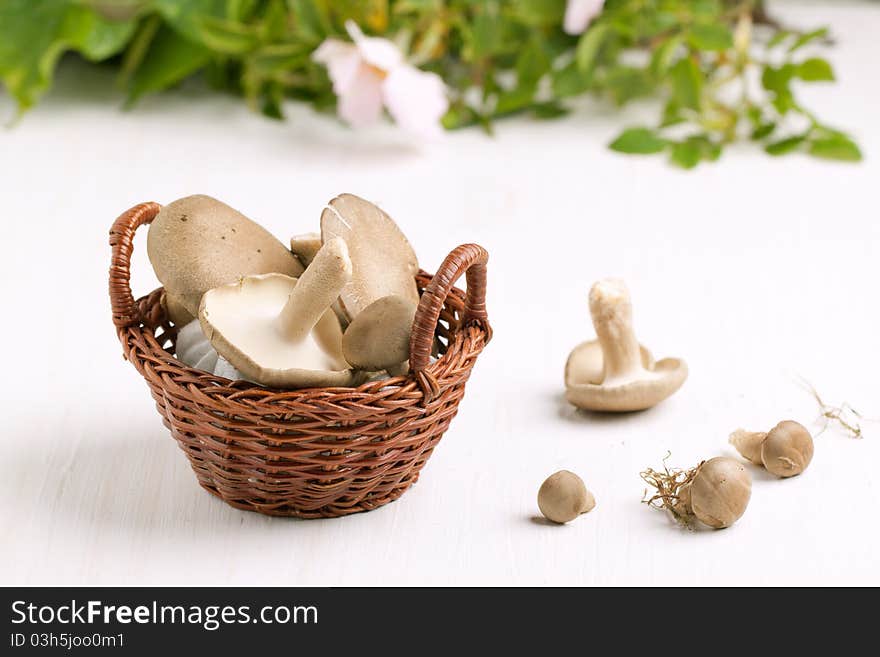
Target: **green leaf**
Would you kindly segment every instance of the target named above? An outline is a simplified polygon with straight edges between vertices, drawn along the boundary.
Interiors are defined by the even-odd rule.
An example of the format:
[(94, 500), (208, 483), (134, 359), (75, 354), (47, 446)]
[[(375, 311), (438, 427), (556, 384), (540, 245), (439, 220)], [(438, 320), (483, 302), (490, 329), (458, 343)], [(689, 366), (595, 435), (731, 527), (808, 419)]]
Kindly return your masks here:
[(547, 102), (533, 105), (532, 110), (534, 117), (540, 120), (547, 120), (559, 118), (568, 114), (570, 110), (555, 102)]
[(675, 56), (679, 51), (684, 41), (684, 37), (680, 35), (676, 35), (666, 40), (655, 49), (652, 55), (650, 67), (652, 73), (657, 77), (661, 77), (667, 73)]
[(566, 0), (516, 0), (513, 4), (513, 11), (517, 17), (523, 22), (530, 25), (541, 26), (551, 26), (561, 24), (565, 12), (566, 4)]
[(654, 131), (647, 128), (630, 128), (621, 133), (609, 146), (612, 150), (623, 153), (632, 154), (652, 154), (660, 152), (666, 149), (668, 142), (664, 139), (657, 135)]
[(750, 136), (751, 139), (757, 141), (761, 140), (771, 135), (775, 129), (777, 124), (774, 122), (767, 122), (756, 127), (752, 132)]
[(214, 18), (218, 19), (231, 18), (226, 0), (152, 0), (153, 6), (162, 16), (167, 24), (180, 34), (194, 42), (199, 43), (202, 37), (202, 26), (206, 18)]
[(320, 43), (333, 29), (327, 11), (325, 3), (318, 0), (288, 0), (291, 8), (293, 23), (298, 34), (302, 35), (304, 39), (316, 45)]
[(809, 145), (808, 152), (813, 156), (826, 159), (855, 162), (862, 160), (862, 153), (858, 146), (849, 138), (842, 134), (838, 133), (831, 136), (816, 139), (811, 141)]
[(538, 40), (532, 40), (522, 51), (518, 57), (516, 65), (517, 75), (517, 81), (519, 86), (526, 86), (535, 87), (542, 76), (550, 70), (551, 63)]
[(694, 168), (700, 161), (702, 156), (699, 144), (689, 140), (683, 142), (673, 143), (670, 152), (670, 161), (677, 166), (686, 169)]
[(720, 51), (728, 49), (733, 46), (733, 38), (730, 29), (725, 25), (718, 23), (708, 23), (706, 24), (696, 24), (692, 26), (688, 35), (689, 41), (693, 47), (699, 50), (714, 51)]
[(140, 68), (133, 75), (130, 82), (128, 104), (132, 104), (145, 94), (161, 91), (178, 83), (207, 64), (210, 58), (210, 52), (203, 47), (181, 36), (171, 29), (163, 26), (159, 31), (152, 43), (148, 54)]
[(623, 66), (618, 66), (609, 71), (604, 81), (604, 85), (614, 101), (617, 105), (622, 105), (636, 98), (648, 95), (654, 90), (653, 80), (645, 70), (638, 68)]
[(765, 150), (769, 155), (778, 156), (787, 154), (799, 149), (804, 143), (806, 139), (805, 135), (797, 135), (769, 144), (765, 146)]
[(780, 30), (768, 41), (767, 45), (768, 49), (774, 48), (782, 44), (787, 39), (792, 36), (792, 32), (785, 30)]
[(828, 61), (820, 58), (810, 58), (797, 65), (795, 75), (802, 80), (811, 82), (814, 81), (834, 81), (835, 78), (832, 67)]
[(793, 53), (808, 44), (816, 40), (825, 38), (828, 34), (828, 28), (823, 27), (800, 36), (795, 40), (788, 50), (789, 53)]
[(117, 22), (106, 20), (93, 10), (69, 0), (3, 0), (0, 4), (0, 79), (17, 102), (20, 112), (29, 109), (44, 92), (49, 88), (57, 61), (64, 51), (73, 50), (93, 61), (100, 61), (120, 52), (134, 32), (135, 21)]
[(230, 55), (242, 55), (251, 52), (260, 45), (260, 39), (257, 29), (251, 26), (228, 20), (207, 16), (197, 22), (199, 38), (199, 42), (215, 52)]
[(558, 98), (564, 98), (578, 95), (590, 89), (592, 80), (592, 76), (581, 71), (574, 61), (565, 67), (554, 72), (552, 82), (552, 91), (554, 96)]
[(581, 71), (587, 73), (593, 70), (595, 66), (599, 52), (609, 32), (609, 28), (608, 24), (598, 23), (590, 27), (581, 37), (576, 47), (575, 57), (578, 67)]
[(703, 80), (698, 66), (689, 56), (678, 61), (670, 70), (673, 93), (673, 97), (681, 107), (696, 110), (700, 109)]

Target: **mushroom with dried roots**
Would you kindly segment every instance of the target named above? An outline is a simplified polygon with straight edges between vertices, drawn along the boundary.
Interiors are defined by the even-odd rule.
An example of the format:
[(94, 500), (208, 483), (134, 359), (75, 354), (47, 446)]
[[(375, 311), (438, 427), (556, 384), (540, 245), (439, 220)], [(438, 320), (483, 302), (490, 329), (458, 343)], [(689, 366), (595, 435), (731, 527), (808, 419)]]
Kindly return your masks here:
[(364, 377), (364, 373), (352, 370), (344, 359), (341, 348), (342, 334), (338, 319), (330, 307), (352, 275), (352, 267), (345, 241), (333, 238), (323, 245), (299, 280), (278, 273), (244, 277), (237, 282), (210, 290), (202, 298), (199, 316), (204, 331), (214, 348), (247, 378), (264, 385), (282, 388), (356, 386)]
[(301, 264), (287, 248), (268, 231), (221, 201), (205, 195), (194, 195), (179, 199), (162, 207), (150, 225), (147, 243), (148, 255), (157, 277), (165, 288), (164, 305), (170, 319), (179, 327), (193, 320), (198, 314), (200, 301), (205, 292), (221, 285), (233, 282), (243, 276), (274, 273), (297, 276), (304, 272)]
[(741, 429), (734, 431), (730, 436), (729, 441), (743, 457), (755, 464), (763, 467), (773, 474), (785, 478), (801, 474), (811, 462), (814, 451), (813, 439), (809, 431), (797, 421), (787, 420), (779, 423), (768, 432), (751, 432)]
[(408, 365), (411, 331), (417, 307), (408, 299), (394, 294), (379, 299), (368, 306), (354, 318), (345, 331), (342, 341), (343, 354), (347, 362), (358, 368), (370, 371), (386, 370), (390, 376), (404, 375), (408, 370)]
[(565, 369), (566, 399), (575, 406), (586, 410), (620, 412), (644, 410), (662, 401), (679, 389), (687, 377), (688, 371), (685, 361), (675, 358), (667, 358), (655, 363), (649, 351), (638, 343), (632, 325), (632, 307), (627, 287), (622, 280), (606, 279), (593, 284), (589, 297), (589, 307), (597, 339), (579, 344), (569, 355)]
[(547, 519), (560, 524), (567, 523), (582, 514), (590, 511), (595, 507), (596, 503), (594, 496), (586, 487), (582, 479), (576, 474), (567, 470), (561, 470), (548, 477), (541, 486), (538, 493), (538, 505), (541, 512)]
[(648, 469), (641, 473), (642, 479), (657, 491), (643, 501), (654, 508), (670, 511), (674, 517), (687, 526), (691, 526), (694, 519), (716, 529), (730, 527), (743, 515), (749, 502), (751, 493), (751, 476), (741, 463), (729, 457), (714, 457), (688, 470), (664, 468), (662, 472)]

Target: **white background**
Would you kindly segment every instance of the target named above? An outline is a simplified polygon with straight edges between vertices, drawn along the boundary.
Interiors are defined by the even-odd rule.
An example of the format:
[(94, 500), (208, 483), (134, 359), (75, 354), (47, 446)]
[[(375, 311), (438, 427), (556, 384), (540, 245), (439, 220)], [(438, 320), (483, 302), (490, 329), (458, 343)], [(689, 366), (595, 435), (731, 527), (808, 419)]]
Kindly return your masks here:
[[(1, 584), (136, 584), (375, 585), (402, 584), (879, 584), (880, 424), (867, 424), (860, 442), (830, 430), (817, 438), (814, 462), (803, 477), (778, 481), (755, 469), (752, 501), (743, 519), (730, 530), (686, 532), (642, 504), (639, 472), (672, 451), (671, 464), (687, 466), (717, 454), (732, 454), (725, 436), (738, 425), (763, 430), (788, 417), (815, 426), (817, 407), (795, 378), (808, 377), (831, 402), (848, 401), (865, 414), (880, 415), (880, 309), (880, 224), (876, 202), (880, 180), (880, 76), (877, 72), (880, 7), (834, 3), (783, 8), (784, 17), (807, 28), (828, 22), (839, 40), (830, 55), (840, 83), (801, 90), (818, 115), (855, 133), (867, 157), (861, 166), (827, 163), (796, 155), (778, 161), (746, 147), (731, 148), (719, 163), (685, 174), (658, 159), (617, 156), (603, 147), (624, 124), (656, 116), (651, 105), (618, 111), (587, 100), (570, 118), (544, 123), (521, 119), (499, 123), (495, 139), (470, 129), (423, 150), (410, 145), (390, 127), (354, 135), (329, 117), (292, 104), (286, 124), (252, 115), (239, 100), (190, 88), (145, 100), (133, 111), (121, 112), (111, 73), (66, 63), (55, 91), (15, 127), (0, 134), (3, 200), (0, 269), (2, 284), (0, 579)], [(182, 452), (162, 425), (143, 380), (122, 357), (110, 318), (107, 295), (108, 229), (117, 214), (143, 199), (165, 202), (196, 192), (215, 195), (266, 225), (281, 239), (315, 228), (324, 202), (346, 190), (380, 203), (402, 225), (429, 271), (457, 244), (476, 240), (491, 251), (488, 307), (497, 335), (478, 362), (459, 414), (413, 488), (391, 506), (343, 519), (312, 521), (274, 519), (232, 509), (199, 488)], [(619, 417), (578, 414), (562, 400), (562, 369), (570, 347), (592, 335), (585, 298), (592, 280), (610, 275), (626, 278), (633, 294), (637, 335), (656, 355), (685, 357), (692, 373), (680, 393), (651, 411)], [(536, 491), (544, 478), (561, 467), (579, 472), (599, 500), (596, 510), (561, 528), (536, 521)], [(133, 264), (135, 293), (155, 288), (141, 237)], [(7, 117), (14, 109), (4, 95), (0, 107)]]

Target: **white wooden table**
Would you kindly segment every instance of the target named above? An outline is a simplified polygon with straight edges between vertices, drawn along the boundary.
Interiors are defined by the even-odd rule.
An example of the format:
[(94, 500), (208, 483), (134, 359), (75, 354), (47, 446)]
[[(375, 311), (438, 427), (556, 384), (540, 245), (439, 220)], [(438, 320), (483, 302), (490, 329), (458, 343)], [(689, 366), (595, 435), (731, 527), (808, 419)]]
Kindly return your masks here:
[[(145, 101), (132, 112), (120, 112), (109, 73), (66, 62), (56, 90), (15, 128), (0, 135), (3, 205), (0, 274), (3, 292), (0, 475), (0, 584), (217, 584), (296, 585), (483, 584), (879, 584), (880, 424), (864, 423), (866, 438), (854, 441), (831, 429), (817, 438), (815, 460), (804, 476), (781, 482), (754, 470), (753, 500), (741, 521), (729, 531), (688, 533), (639, 503), (644, 489), (638, 473), (671, 451), (673, 464), (686, 465), (731, 452), (725, 437), (735, 427), (767, 428), (784, 418), (813, 423), (818, 409), (795, 377), (806, 376), (830, 401), (847, 401), (866, 414), (880, 415), (880, 218), (877, 207), (880, 142), (876, 61), (880, 6), (835, 3), (784, 8), (785, 16), (806, 26), (829, 23), (840, 42), (830, 53), (840, 83), (802, 92), (822, 117), (854, 132), (868, 157), (861, 166), (837, 165), (797, 156), (778, 161), (743, 148), (731, 149), (719, 164), (684, 174), (655, 159), (619, 157), (603, 147), (623, 124), (653, 117), (652, 107), (633, 107), (620, 116), (591, 102), (558, 123), (515, 120), (499, 124), (496, 139), (467, 130), (425, 150), (412, 147), (389, 127), (358, 135), (293, 104), (286, 124), (255, 117), (237, 100), (189, 88)], [(459, 242), (478, 241), (491, 251), (488, 308), (497, 336), (478, 361), (458, 416), (413, 488), (389, 507), (343, 519), (309, 522), (268, 518), (230, 508), (198, 487), (184, 456), (163, 426), (141, 377), (121, 357), (107, 302), (108, 227), (118, 213), (142, 199), (164, 202), (195, 192), (213, 194), (260, 221), (282, 239), (315, 228), (323, 203), (345, 190), (379, 201), (405, 229), (429, 271)], [(591, 281), (609, 275), (625, 277), (634, 296), (637, 334), (659, 356), (682, 356), (692, 375), (679, 393), (651, 411), (616, 418), (577, 413), (562, 400), (562, 368), (570, 347), (592, 335), (585, 298)], [(562, 467), (579, 472), (598, 498), (597, 510), (562, 528), (537, 522), (536, 491), (544, 477)], [(144, 293), (155, 286), (141, 237), (133, 263), (135, 292)], [(1, 97), (0, 111), (12, 113), (9, 97)]]

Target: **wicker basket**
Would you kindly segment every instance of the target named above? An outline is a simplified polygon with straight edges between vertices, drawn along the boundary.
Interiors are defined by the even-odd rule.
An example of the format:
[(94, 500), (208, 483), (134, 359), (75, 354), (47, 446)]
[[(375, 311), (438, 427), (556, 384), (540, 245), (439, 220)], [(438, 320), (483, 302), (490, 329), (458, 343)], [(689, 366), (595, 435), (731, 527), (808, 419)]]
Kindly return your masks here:
[[(289, 391), (273, 390), (243, 381), (232, 381), (188, 367), (174, 357), (176, 329), (165, 317), (162, 287), (135, 301), (130, 288), (130, 260), (135, 230), (153, 220), (162, 206), (146, 202), (123, 213), (109, 231), (112, 250), (109, 287), (114, 323), (126, 357), (146, 380), (164, 422), (188, 458), (201, 486), (234, 507), (271, 515), (307, 518), (335, 517), (373, 509), (399, 498), (418, 478), (419, 473), (455, 415), (473, 364), (492, 335), (485, 308), (487, 251), (475, 244), (461, 245), (451, 252), (433, 277), (423, 271), (416, 277), (422, 298), (415, 317), (410, 348), (411, 374), (351, 388), (319, 388)], [(464, 271), (467, 275), (467, 295), (452, 286)], [(439, 341), (441, 357), (431, 364), (431, 348)]]

